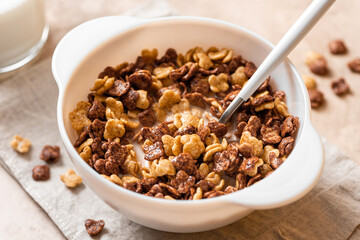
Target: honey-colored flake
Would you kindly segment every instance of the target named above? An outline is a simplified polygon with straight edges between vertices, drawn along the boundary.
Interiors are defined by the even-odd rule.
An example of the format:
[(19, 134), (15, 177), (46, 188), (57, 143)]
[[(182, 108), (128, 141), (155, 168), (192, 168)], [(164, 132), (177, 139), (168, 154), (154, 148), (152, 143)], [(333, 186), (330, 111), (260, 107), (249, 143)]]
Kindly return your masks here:
[(130, 176), (128, 175), (124, 175), (126, 176), (122, 176), (121, 179), (123, 186), (125, 183), (129, 183), (140, 182), (140, 179), (131, 175)]
[(249, 131), (244, 131), (242, 134), (240, 141), (240, 144), (245, 143), (251, 144), (253, 147), (252, 151), (252, 155), (260, 157), (262, 155), (263, 151), (263, 142), (255, 137), (253, 137)]
[(124, 126), (128, 129), (135, 129), (139, 127), (140, 125), (140, 123), (139, 122), (130, 120), (127, 114), (123, 113), (120, 118), (120, 119)]
[(172, 67), (158, 67), (154, 69), (153, 72), (157, 79), (164, 79), (169, 77), (171, 71), (175, 69)]
[(155, 103), (154, 102), (153, 107), (154, 110), (158, 121), (161, 122), (165, 121), (167, 113), (166, 114), (166, 110), (163, 110), (165, 109), (159, 107), (159, 103)]
[(125, 133), (125, 129), (124, 125), (122, 121), (118, 119), (111, 119), (107, 121), (105, 126), (104, 137), (106, 140), (111, 139), (118, 137), (122, 137)]
[(115, 78), (114, 77), (108, 78), (110, 77), (106, 76), (102, 79), (99, 79), (95, 80), (94, 85), (90, 90), (96, 92), (96, 94), (101, 95), (105, 93), (108, 90), (113, 87), (115, 80)]
[(317, 84), (314, 78), (310, 76), (305, 75), (303, 76), (302, 77), (304, 82), (306, 87), (308, 88), (306, 89), (315, 89), (317, 85)]
[(91, 146), (91, 145), (93, 142), (94, 141), (93, 138), (89, 138), (81, 144), (77, 149), (77, 152), (80, 153), (82, 152), (85, 147)]
[(31, 147), (31, 141), (29, 139), (25, 138), (22, 137), (18, 135), (14, 135), (12, 141), (10, 143), (11, 147), (15, 150), (20, 153), (25, 153), (29, 151)]
[(205, 163), (201, 163), (199, 167), (199, 170), (203, 176), (207, 176), (209, 174), (210, 170), (209, 165)]
[(198, 59), (198, 63), (201, 68), (208, 69), (214, 66), (213, 62), (211, 60), (206, 54), (207, 53), (201, 52), (195, 53), (193, 57)]
[(220, 73), (219, 75), (210, 75), (208, 79), (208, 82), (210, 86), (211, 91), (215, 92), (216, 93), (220, 92), (224, 92), (228, 90), (229, 88), (228, 80), (229, 76), (228, 75), (224, 73)]
[(66, 186), (70, 188), (74, 188), (82, 183), (82, 178), (76, 174), (74, 170), (70, 169), (68, 169), (65, 174), (61, 175), (60, 176), (60, 180), (65, 183)]
[(225, 180), (223, 179), (221, 179), (217, 185), (212, 189), (216, 191), (221, 191), (225, 185)]
[(162, 140), (165, 154), (168, 156), (173, 156), (172, 148), (174, 144), (174, 138), (172, 136), (168, 135), (164, 135), (163, 137), (162, 135)]
[(243, 86), (248, 79), (245, 73), (245, 67), (243, 66), (241, 66), (236, 69), (236, 70), (231, 76), (231, 84), (234, 85), (236, 84), (237, 85)]
[(260, 111), (273, 109), (275, 106), (275, 104), (272, 100), (271, 102), (267, 102), (260, 105), (256, 107), (255, 106), (255, 111), (258, 112)]
[(172, 106), (171, 110), (173, 114), (178, 113), (184, 112), (185, 111), (189, 111), (190, 109), (190, 104), (188, 100), (186, 99), (181, 99), (181, 101), (179, 103)]
[(219, 173), (214, 172), (210, 172), (205, 178), (206, 181), (210, 182), (215, 185), (215, 186), (219, 184), (221, 180), (221, 177)]
[(196, 128), (198, 126), (200, 119), (191, 114), (191, 112), (189, 111), (185, 111), (181, 113), (176, 113), (174, 116), (174, 123), (177, 128), (180, 129), (183, 127), (192, 126)]
[(77, 103), (76, 109), (69, 113), (69, 118), (73, 128), (77, 131), (79, 132), (83, 130), (83, 128), (91, 124), (91, 120), (87, 117), (87, 113), (91, 105), (89, 102), (81, 101)]
[(151, 89), (157, 91), (155, 90), (160, 90), (163, 86), (162, 81), (153, 76), (152, 79), (153, 79), (151, 87)]
[(122, 114), (123, 112), (124, 114), (124, 108), (122, 102), (115, 99), (111, 97), (109, 97), (105, 99), (106, 105), (106, 116), (107, 120), (112, 119), (116, 119), (114, 118), (120, 119)]
[(212, 51), (208, 53), (208, 55), (210, 59), (215, 61), (222, 60), (227, 55), (229, 50), (224, 48), (222, 50), (218, 51)]
[(205, 156), (204, 154), (203, 160), (204, 162), (208, 162), (213, 160), (213, 156), (216, 152), (220, 152), (224, 150), (225, 150), (221, 144), (220, 143), (216, 143), (206, 147), (205, 152)]
[(214, 133), (210, 133), (210, 134), (207, 138), (206, 136), (205, 142), (207, 147), (208, 146), (213, 145), (217, 143), (221, 143), (220, 142), (218, 138)]
[(183, 152), (185, 153), (189, 153), (192, 157), (194, 159), (198, 159), (203, 152), (205, 151), (205, 147), (199, 136), (197, 134), (194, 134), (190, 135), (185, 135), (181, 136), (181, 142), (183, 145)]
[(158, 50), (155, 48), (151, 50), (147, 49), (145, 49), (141, 51), (141, 55), (143, 58), (143, 59), (146, 63), (150, 63), (155, 62), (153, 61), (157, 58), (158, 54)]
[(80, 156), (86, 163), (90, 164), (90, 163), (92, 156), (92, 151), (90, 146), (88, 146), (84, 147), (84, 148), (80, 154)]
[(181, 141), (181, 136), (176, 136), (174, 140), (174, 144), (172, 148), (172, 151), (175, 156), (178, 156), (182, 151), (183, 145)]
[(181, 97), (180, 94), (172, 90), (166, 90), (160, 98), (158, 103), (160, 108), (170, 108), (175, 104), (179, 103), (181, 101)]
[(154, 160), (151, 165), (151, 173), (153, 176), (160, 177), (165, 175), (174, 176), (176, 173), (176, 171), (170, 160), (166, 159), (162, 159), (158, 160)]
[(139, 93), (139, 97), (137, 101), (136, 102), (136, 107), (140, 109), (146, 109), (148, 108), (150, 103), (149, 104), (148, 96), (148, 92), (144, 90), (138, 90), (137, 92)]
[(274, 102), (275, 107), (278, 113), (284, 117), (288, 117), (290, 114), (288, 112), (287, 105), (282, 101), (278, 98), (276, 98)]
[(203, 192), (201, 188), (202, 187), (198, 187), (197, 186), (196, 191), (193, 197), (193, 200), (197, 200), (202, 199)]

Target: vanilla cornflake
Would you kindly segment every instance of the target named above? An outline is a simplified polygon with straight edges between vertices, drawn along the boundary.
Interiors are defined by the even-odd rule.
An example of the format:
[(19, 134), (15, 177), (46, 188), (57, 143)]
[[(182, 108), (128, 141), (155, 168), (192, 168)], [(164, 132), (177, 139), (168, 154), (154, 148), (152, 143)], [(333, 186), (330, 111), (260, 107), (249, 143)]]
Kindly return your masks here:
[(11, 147), (15, 150), (20, 153), (25, 153), (29, 151), (31, 147), (31, 141), (29, 139), (25, 138), (22, 137), (18, 135), (14, 135), (12, 141), (10, 143)]
[(65, 183), (66, 186), (70, 188), (74, 188), (82, 183), (82, 178), (76, 174), (74, 170), (70, 169), (68, 169), (65, 174), (61, 175), (60, 176), (60, 180)]

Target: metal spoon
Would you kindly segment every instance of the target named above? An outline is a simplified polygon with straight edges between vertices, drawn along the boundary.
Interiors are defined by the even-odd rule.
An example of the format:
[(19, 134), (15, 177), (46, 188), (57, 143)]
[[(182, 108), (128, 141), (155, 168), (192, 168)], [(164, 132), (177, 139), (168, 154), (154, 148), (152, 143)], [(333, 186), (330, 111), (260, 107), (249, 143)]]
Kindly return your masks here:
[(270, 74), (297, 45), (325, 13), (336, 0), (314, 0), (297, 20), (265, 59), (247, 83), (220, 117), (219, 122), (225, 124), (242, 104), (249, 99), (251, 95), (255, 92)]

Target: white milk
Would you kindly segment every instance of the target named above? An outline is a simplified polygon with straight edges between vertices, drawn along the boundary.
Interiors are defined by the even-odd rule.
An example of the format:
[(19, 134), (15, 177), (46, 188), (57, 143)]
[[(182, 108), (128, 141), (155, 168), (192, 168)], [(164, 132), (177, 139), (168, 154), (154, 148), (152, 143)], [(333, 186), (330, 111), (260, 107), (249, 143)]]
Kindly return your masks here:
[(32, 54), (34, 54), (35, 49), (41, 40), (45, 27), (44, 6), (42, 0), (0, 0), (0, 69), (9, 66), (22, 60)]

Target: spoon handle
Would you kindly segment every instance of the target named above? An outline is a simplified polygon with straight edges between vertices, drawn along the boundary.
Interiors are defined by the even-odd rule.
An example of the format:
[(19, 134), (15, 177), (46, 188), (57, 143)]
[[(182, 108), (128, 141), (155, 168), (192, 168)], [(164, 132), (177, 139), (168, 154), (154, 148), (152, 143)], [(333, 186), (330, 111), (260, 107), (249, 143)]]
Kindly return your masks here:
[(297, 45), (325, 13), (336, 0), (314, 0), (297, 20), (265, 59), (247, 83), (236, 97), (224, 112), (219, 121), (221, 123), (226, 123), (241, 104), (250, 98), (251, 95), (257, 90), (267, 77), (283, 60)]

